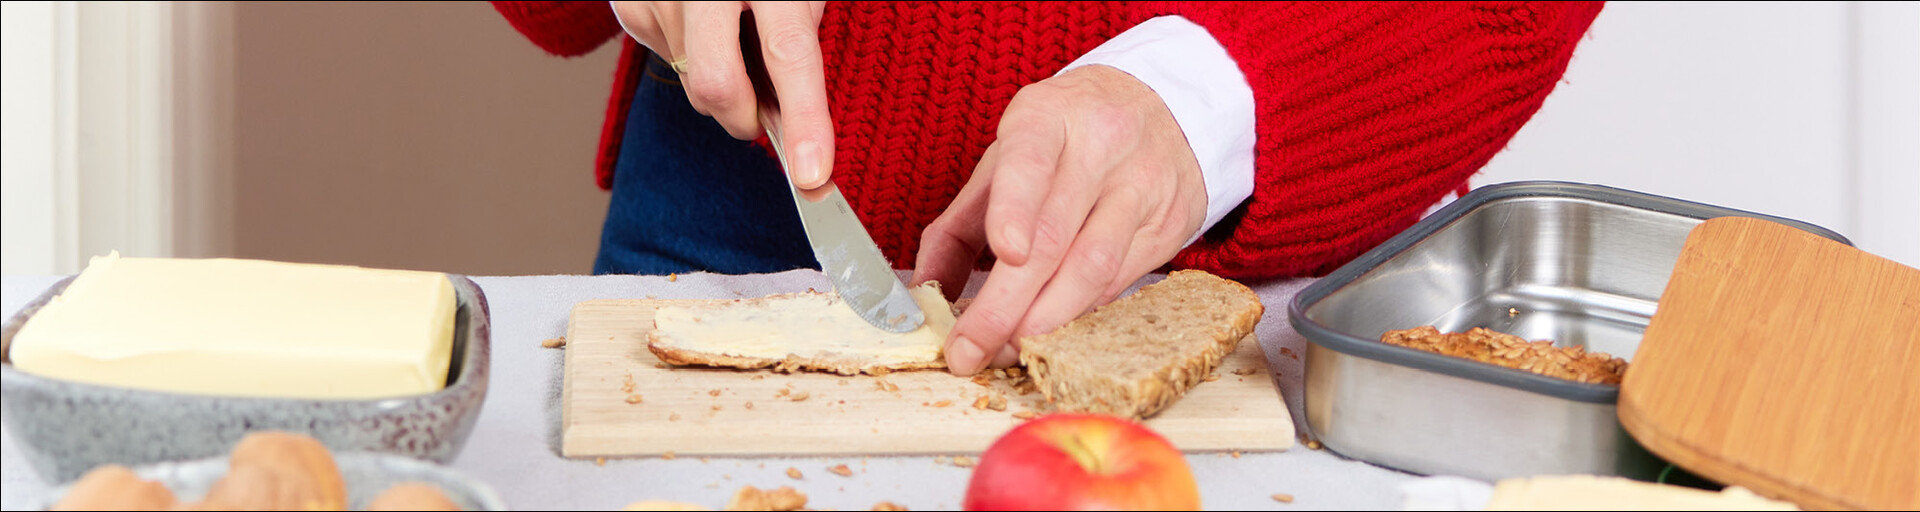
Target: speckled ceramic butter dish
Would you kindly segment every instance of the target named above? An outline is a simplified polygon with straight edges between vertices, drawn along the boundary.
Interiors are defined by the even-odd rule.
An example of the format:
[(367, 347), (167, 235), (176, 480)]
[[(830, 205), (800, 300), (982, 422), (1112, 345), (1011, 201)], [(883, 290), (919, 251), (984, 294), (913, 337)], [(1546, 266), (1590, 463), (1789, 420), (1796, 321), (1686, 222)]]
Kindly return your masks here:
[(458, 453), (474, 426), (486, 393), (489, 369), (490, 324), (486, 299), (480, 288), (464, 276), (450, 275), (458, 301), (449, 382), (445, 388), (429, 394), (372, 399), (332, 400), (236, 397), (183, 394), (81, 383), (41, 377), (17, 370), (6, 355), (14, 337), (33, 315), (69, 285), (71, 278), (55, 284), (9, 319), (0, 332), (0, 409), (10, 434), (34, 470), (51, 483), (65, 483), (102, 464), (115, 463), (129, 466), (221, 456), (250, 431), (274, 429), (309, 434), (334, 450), (388, 453), (442, 463), (450, 462)]
[[(446, 467), (391, 454), (356, 452), (335, 454), (334, 458), (346, 486), (348, 510), (362, 510), (372, 499), (396, 484), (411, 482), (426, 484), (439, 490), (464, 511), (491, 511), (508, 510), (496, 492), (485, 484)], [(225, 456), (186, 461), (151, 464), (131, 468), (139, 477), (164, 485), (185, 503), (200, 500), (229, 470), (229, 460)], [(42, 501), (48, 508), (66, 494), (71, 487), (63, 486), (51, 491)]]

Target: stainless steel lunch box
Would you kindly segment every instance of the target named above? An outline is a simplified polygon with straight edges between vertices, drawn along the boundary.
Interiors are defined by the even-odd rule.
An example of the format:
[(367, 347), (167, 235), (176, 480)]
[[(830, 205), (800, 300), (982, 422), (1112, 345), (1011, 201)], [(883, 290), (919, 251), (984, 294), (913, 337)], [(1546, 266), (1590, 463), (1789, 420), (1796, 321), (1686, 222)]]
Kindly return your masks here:
[(1666, 465), (1635, 443), (1617, 423), (1615, 386), (1579, 383), (1377, 342), (1383, 332), (1429, 325), (1450, 333), (1481, 327), (1631, 359), (1690, 230), (1705, 219), (1726, 216), (1756, 217), (1792, 226), (1847, 244), (1842, 235), (1806, 223), (1601, 186), (1553, 182), (1519, 182), (1479, 188), (1301, 291), (1289, 304), (1290, 324), (1308, 340), (1305, 381), (1306, 417), (1310, 431), (1323, 445), (1345, 456), (1416, 473), (1458, 475), (1487, 480), (1545, 474), (1598, 474), (1650, 479)]

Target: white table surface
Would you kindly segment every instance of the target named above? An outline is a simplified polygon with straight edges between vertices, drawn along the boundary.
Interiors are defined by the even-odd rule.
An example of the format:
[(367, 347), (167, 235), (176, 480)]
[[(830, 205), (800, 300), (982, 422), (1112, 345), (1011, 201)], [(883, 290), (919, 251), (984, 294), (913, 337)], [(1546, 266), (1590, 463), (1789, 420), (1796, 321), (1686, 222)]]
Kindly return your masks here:
[[(570, 307), (579, 301), (604, 298), (733, 298), (829, 287), (816, 271), (747, 276), (683, 275), (673, 282), (650, 276), (475, 277), (490, 303), (493, 332), (491, 384), (478, 423), (452, 467), (491, 485), (513, 509), (614, 510), (641, 499), (685, 501), (719, 509), (742, 484), (766, 488), (789, 484), (808, 495), (813, 509), (867, 510), (879, 501), (891, 501), (916, 510), (958, 509), (970, 474), (968, 469), (936, 464), (933, 457), (860, 457), (609, 459), (602, 467), (589, 460), (571, 460), (559, 456), (559, 398), (563, 351), (539, 347), (542, 340), (563, 336)], [(1208, 509), (1400, 509), (1398, 486), (1418, 477), (1297, 445), (1286, 452), (1242, 454), (1189, 453), (1187, 457), (1201, 488), (1203, 502)], [(1288, 325), (1286, 303), (1311, 280), (1281, 280), (1253, 286), (1268, 309), (1256, 330), (1299, 431), (1304, 427), (1301, 390), (1302, 362), (1280, 351), (1303, 355), (1305, 341)], [(19, 509), (44, 504), (49, 485), (25, 463), (10, 434), (0, 428), (0, 509)], [(8, 317), (59, 278), (17, 276), (0, 279), (0, 311)], [(824, 470), (845, 463), (855, 470), (853, 477), (839, 477)], [(1273, 493), (1290, 493), (1297, 499), (1289, 505), (1271, 500)], [(805, 472), (805, 480), (790, 480), (783, 472), (790, 466)], [(980, 283), (978, 274), (966, 295)]]

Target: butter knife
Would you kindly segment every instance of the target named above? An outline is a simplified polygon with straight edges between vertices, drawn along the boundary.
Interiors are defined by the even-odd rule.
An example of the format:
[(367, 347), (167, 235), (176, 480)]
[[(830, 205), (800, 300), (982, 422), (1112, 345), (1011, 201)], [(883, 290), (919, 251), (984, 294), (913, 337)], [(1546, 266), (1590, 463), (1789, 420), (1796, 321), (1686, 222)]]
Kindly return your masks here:
[(803, 191), (793, 183), (791, 175), (784, 170), (791, 169), (780, 134), (778, 109), (762, 104), (759, 118), (780, 162), (794, 199), (803, 227), (816, 259), (843, 301), (868, 323), (888, 332), (907, 332), (924, 324), (924, 315), (862, 224), (831, 180), (818, 189)]

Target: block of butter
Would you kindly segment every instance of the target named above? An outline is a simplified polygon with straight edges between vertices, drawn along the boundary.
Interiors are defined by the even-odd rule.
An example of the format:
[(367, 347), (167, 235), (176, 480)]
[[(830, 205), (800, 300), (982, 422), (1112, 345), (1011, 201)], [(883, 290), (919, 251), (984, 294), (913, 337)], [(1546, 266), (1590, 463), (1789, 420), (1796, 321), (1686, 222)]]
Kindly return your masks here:
[(1742, 488), (1732, 487), (1716, 492), (1677, 486), (1640, 482), (1617, 477), (1603, 477), (1587, 475), (1558, 475), (1503, 480), (1497, 483), (1485, 510), (1594, 510), (1627, 511), (1645, 510), (1684, 511), (1732, 510), (1785, 511), (1800, 510), (1792, 504), (1768, 499)]
[(347, 399), (425, 394), (444, 388), (450, 361), (457, 298), (446, 274), (251, 260), (127, 258), (115, 254), (97, 258), (57, 297), (29, 318), (15, 337), (8, 352), (15, 367), (25, 373), (80, 382), (195, 394), (292, 398)]

